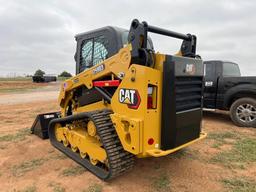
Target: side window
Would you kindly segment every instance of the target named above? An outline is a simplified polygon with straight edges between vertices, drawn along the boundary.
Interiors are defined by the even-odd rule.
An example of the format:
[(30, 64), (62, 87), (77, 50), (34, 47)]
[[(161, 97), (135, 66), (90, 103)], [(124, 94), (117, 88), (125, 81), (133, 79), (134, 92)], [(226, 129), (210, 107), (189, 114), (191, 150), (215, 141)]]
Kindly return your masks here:
[(79, 72), (81, 72), (88, 68), (92, 65), (93, 46), (93, 39), (88, 39), (90, 40), (85, 40), (83, 41), (81, 46), (80, 61), (80, 68)]
[(93, 65), (95, 65), (101, 62), (107, 58), (108, 58), (108, 52), (107, 48), (108, 46), (108, 42), (106, 38), (103, 37), (105, 36), (99, 36), (94, 39), (94, 44), (93, 61)]
[(233, 77), (237, 76), (241, 76), (239, 68), (237, 64), (225, 62), (224, 64), (223, 62), (223, 76), (235, 76)]

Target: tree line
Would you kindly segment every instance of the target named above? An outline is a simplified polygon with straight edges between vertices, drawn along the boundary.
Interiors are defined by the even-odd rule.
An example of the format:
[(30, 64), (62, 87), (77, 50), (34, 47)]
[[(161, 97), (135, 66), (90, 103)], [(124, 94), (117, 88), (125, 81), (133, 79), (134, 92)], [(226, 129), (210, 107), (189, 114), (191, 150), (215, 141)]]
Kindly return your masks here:
[[(72, 77), (72, 74), (66, 71), (64, 71), (57, 76), (59, 77)], [(45, 72), (43, 70), (39, 69), (34, 73), (34, 76), (44, 76), (45, 74)]]

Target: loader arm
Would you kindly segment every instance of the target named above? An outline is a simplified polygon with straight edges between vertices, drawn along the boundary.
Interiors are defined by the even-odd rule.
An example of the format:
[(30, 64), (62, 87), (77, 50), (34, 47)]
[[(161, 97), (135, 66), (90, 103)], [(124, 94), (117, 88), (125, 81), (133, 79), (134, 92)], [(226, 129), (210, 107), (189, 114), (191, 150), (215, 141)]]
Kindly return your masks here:
[(65, 110), (67, 106), (69, 101), (72, 97), (72, 94), (75, 89), (84, 85), (85, 86), (90, 90), (93, 86), (93, 81), (109, 75), (114, 75), (115, 78), (121, 80), (130, 66), (131, 58), (131, 45), (128, 45), (124, 48), (120, 49), (118, 53), (117, 54), (98, 64), (90, 68), (67, 80), (63, 83), (62, 83), (58, 100), (60, 105), (62, 108), (62, 115), (66, 114), (65, 113)]
[(132, 22), (129, 33), (128, 40), (131, 44), (133, 49), (131, 53), (132, 57), (132, 61), (133, 63), (142, 64), (148, 66), (152, 66), (154, 63), (154, 59), (151, 59), (153, 54), (154, 50), (152, 50), (148, 49), (148, 32), (166, 36), (183, 40), (179, 51), (177, 54), (178, 56), (195, 58), (196, 56), (196, 36), (194, 35), (188, 34), (184, 34), (168, 30), (153, 26), (149, 25), (145, 21), (141, 23), (136, 19), (135, 18)]

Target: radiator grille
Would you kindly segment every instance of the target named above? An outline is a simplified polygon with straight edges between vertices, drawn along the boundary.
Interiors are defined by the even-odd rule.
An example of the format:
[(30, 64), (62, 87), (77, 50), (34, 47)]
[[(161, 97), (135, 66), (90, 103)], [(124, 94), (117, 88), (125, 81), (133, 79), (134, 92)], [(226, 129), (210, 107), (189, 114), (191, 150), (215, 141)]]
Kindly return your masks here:
[(202, 99), (202, 77), (181, 76), (180, 76), (178, 77), (176, 77), (176, 84), (175, 82), (176, 90), (176, 112), (178, 112), (192, 109), (201, 107)]

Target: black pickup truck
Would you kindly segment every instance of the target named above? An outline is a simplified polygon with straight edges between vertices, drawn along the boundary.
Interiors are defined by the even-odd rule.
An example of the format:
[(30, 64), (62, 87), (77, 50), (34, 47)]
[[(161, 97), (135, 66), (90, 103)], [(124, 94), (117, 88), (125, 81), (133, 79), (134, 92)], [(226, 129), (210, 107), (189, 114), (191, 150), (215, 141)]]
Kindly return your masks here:
[(216, 60), (209, 61), (205, 61), (204, 64), (205, 79), (204, 98), (204, 108), (212, 109), (229, 110), (231, 119), (236, 125), (244, 127), (256, 127), (256, 76), (241, 76), (240, 71), (238, 64), (232, 62)]

